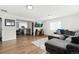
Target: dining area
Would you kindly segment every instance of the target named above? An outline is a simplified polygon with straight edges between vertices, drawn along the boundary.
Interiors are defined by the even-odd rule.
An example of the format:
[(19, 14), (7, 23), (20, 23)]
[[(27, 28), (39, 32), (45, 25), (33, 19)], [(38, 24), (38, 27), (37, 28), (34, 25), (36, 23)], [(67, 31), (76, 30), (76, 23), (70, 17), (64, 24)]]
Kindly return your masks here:
[(31, 35), (30, 31), (31, 33), (31, 29), (29, 28), (25, 28), (23, 25), (21, 29), (20, 27), (17, 31), (16, 29), (16, 35), (19, 35), (17, 36), (22, 35)]

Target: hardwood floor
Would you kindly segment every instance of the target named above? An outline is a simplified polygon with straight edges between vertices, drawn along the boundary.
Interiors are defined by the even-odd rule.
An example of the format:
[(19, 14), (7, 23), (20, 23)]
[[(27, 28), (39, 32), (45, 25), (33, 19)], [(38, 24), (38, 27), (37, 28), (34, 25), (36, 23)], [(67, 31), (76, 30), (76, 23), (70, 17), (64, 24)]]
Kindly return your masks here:
[(32, 36), (19, 36), (19, 38), (18, 36), (16, 40), (12, 40), (3, 42), (0, 42), (0, 54), (45, 54), (46, 52), (46, 51), (41, 49), (37, 47), (31, 43), (32, 41), (40, 39), (45, 37), (47, 36), (34, 36), (36, 37)]

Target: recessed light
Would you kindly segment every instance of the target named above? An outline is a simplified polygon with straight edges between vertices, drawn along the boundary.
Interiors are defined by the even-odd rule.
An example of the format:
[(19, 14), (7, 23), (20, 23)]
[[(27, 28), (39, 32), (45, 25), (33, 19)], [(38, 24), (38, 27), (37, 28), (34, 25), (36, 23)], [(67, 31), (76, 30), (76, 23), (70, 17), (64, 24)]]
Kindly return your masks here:
[(33, 6), (31, 5), (27, 5), (28, 10), (29, 9), (33, 9)]

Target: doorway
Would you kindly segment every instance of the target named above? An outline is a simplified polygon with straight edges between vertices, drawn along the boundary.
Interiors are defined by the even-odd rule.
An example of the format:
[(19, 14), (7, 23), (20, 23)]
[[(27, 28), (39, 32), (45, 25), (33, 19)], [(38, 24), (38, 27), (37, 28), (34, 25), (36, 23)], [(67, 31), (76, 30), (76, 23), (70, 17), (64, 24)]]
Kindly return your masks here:
[(0, 18), (0, 42), (2, 42), (2, 18)]
[(32, 21), (32, 35), (33, 37), (34, 27), (34, 23)]

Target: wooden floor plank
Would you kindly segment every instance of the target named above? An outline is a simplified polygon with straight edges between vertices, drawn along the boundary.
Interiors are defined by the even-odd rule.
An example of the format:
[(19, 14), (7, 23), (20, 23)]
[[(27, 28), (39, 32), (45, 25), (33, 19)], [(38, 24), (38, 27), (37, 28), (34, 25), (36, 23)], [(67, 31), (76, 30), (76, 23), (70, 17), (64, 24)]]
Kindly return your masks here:
[(40, 39), (45, 37), (47, 36), (19, 36), (19, 38), (18, 36), (16, 40), (12, 40), (3, 42), (0, 42), (0, 54), (40, 54), (47, 53), (45, 51), (37, 47), (31, 43), (32, 41)]

